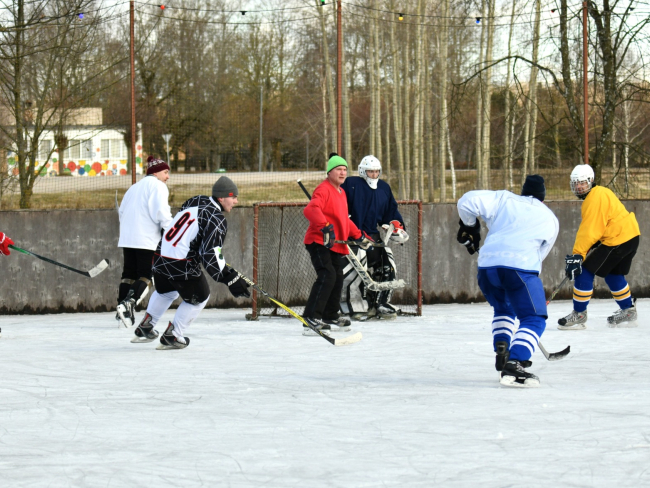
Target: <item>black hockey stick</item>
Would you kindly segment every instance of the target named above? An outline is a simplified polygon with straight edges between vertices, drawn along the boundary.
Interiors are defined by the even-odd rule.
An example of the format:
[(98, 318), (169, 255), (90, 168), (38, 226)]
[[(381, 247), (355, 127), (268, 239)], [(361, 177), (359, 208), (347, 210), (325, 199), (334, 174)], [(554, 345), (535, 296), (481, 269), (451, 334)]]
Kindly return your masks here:
[(554, 298), (560, 290), (565, 284), (569, 279), (569, 277), (565, 277), (558, 287), (553, 291), (549, 299), (547, 300), (546, 305), (548, 305)]
[(104, 259), (97, 265), (89, 271), (82, 271), (61, 263), (45, 257), (39, 255), (30, 251), (21, 248), (14, 245), (9, 245), (10, 248), (15, 250), (24, 254), (30, 255), (47, 262), (80, 274), (88, 277), (93, 278), (108, 268), (109, 264), (108, 260)]
[[(354, 241), (337, 240), (333, 241), (338, 244), (344, 244), (350, 246), (359, 246), (357, 245), (359, 244)], [(386, 247), (384, 243), (382, 242), (377, 242), (373, 241), (371, 247)]]
[[(567, 356), (570, 352), (570, 345), (561, 351), (554, 353), (550, 353), (546, 350), (541, 341), (538, 341), (538, 345), (540, 350), (547, 360), (551, 361), (560, 360)], [(552, 295), (551, 300), (547, 301), (547, 305), (557, 293), (566, 280), (555, 290), (555, 291)], [(477, 249), (477, 255), (479, 252)]]
[(362, 334), (358, 332), (344, 338), (333, 338), (325, 334), (320, 330), (315, 328), (311, 325), (302, 317), (290, 308), (272, 296), (258, 285), (248, 278), (233, 268), (240, 278), (244, 280), (247, 284), (253, 288), (286, 311), (301, 322), (307, 327), (332, 344), (336, 346), (342, 346), (356, 343), (362, 339)]

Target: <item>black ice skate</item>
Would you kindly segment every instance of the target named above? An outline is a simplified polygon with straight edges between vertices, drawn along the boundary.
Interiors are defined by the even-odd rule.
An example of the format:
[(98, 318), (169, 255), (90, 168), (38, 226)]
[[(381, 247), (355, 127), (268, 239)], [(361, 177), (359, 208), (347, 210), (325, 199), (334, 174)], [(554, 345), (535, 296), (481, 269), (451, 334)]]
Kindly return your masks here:
[(524, 368), (525, 361), (508, 360), (504, 366), (501, 375), (500, 383), (505, 386), (516, 387), (539, 387), (540, 382), (538, 377), (531, 373), (526, 372)]
[[(347, 331), (351, 331), (351, 321), (347, 317), (341, 316), (337, 319), (323, 319), (322, 322), (330, 326), (331, 330)], [(333, 327), (337, 327), (339, 329), (333, 329)]]
[(170, 322), (166, 330), (160, 338), (160, 345), (156, 349), (160, 350), (177, 349), (181, 349), (185, 348), (189, 345), (190, 341), (188, 337), (183, 338), (184, 342), (181, 341), (173, 335), (173, 329), (174, 327), (172, 322)]
[(504, 341), (499, 341), (495, 343), (496, 354), (495, 367), (498, 372), (502, 371), (507, 361), (508, 361), (509, 355), (508, 343)]
[(152, 317), (146, 312), (145, 316), (139, 325), (135, 330), (135, 337), (130, 341), (133, 343), (147, 343), (153, 341), (160, 335), (154, 328), (151, 322)]
[(119, 319), (126, 328), (133, 326), (135, 321), (135, 300), (131, 297), (133, 292), (130, 292), (128, 297), (117, 305), (117, 312), (116, 319)]
[(303, 324), (303, 336), (316, 336), (320, 335), (312, 329), (316, 329), (326, 333), (331, 331), (331, 326), (320, 319), (303, 317), (304, 319), (311, 327)]

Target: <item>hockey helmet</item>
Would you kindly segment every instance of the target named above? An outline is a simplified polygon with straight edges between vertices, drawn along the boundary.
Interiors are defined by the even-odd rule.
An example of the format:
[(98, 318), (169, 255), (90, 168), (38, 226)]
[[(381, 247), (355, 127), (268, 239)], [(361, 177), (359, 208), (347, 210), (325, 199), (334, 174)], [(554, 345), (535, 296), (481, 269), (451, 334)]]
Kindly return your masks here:
[[(570, 177), (570, 186), (573, 193), (578, 197), (584, 199), (591, 189), (593, 185), (594, 177), (594, 172), (592, 167), (587, 164), (579, 164), (572, 170)], [(580, 183), (585, 183), (588, 185), (583, 185)]]
[[(379, 177), (381, 177), (382, 170), (380, 161), (376, 157), (372, 155), (368, 155), (363, 158), (359, 164), (358, 168), (359, 174), (368, 184), (372, 189), (376, 189), (378, 184)], [(366, 171), (372, 171), (374, 170), (378, 170), (379, 174), (377, 178), (371, 178), (367, 175)]]

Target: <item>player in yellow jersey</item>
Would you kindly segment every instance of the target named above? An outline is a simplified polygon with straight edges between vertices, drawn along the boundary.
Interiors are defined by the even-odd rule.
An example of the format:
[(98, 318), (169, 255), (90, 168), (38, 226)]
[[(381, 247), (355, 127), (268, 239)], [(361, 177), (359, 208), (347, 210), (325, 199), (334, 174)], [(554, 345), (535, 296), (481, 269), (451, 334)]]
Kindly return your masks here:
[[(566, 276), (575, 281), (573, 291), (573, 312), (558, 321), (558, 330), (581, 330), (586, 328), (588, 304), (593, 292), (594, 276), (603, 277), (620, 308), (614, 314), (607, 318), (608, 327), (636, 327), (637, 312), (625, 275), (629, 273), (632, 260), (638, 248), (640, 232), (638, 223), (633, 213), (628, 212), (613, 192), (607, 188), (593, 184), (594, 176), (593, 170), (589, 165), (583, 164), (575, 167), (570, 176), (571, 190), (583, 201), (581, 210), (582, 220), (576, 236), (572, 254), (566, 256)], [(594, 249), (585, 260), (588, 250)]]

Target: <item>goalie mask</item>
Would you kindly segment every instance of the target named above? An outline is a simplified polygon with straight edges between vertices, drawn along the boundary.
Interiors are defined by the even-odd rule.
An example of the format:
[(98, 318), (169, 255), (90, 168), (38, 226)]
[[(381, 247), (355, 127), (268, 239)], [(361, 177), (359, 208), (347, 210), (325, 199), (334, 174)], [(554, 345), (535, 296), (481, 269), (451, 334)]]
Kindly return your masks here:
[[(378, 181), (381, 175), (381, 163), (375, 156), (369, 155), (363, 158), (360, 163), (358, 168), (359, 174), (368, 184), (372, 189), (377, 189)], [(371, 178), (367, 175), (367, 171), (374, 171), (372, 170), (379, 171), (377, 178)]]
[(579, 198), (584, 199), (590, 191), (593, 185), (594, 177), (594, 172), (591, 166), (584, 164), (580, 164), (574, 168), (570, 176), (570, 186), (573, 193)]

